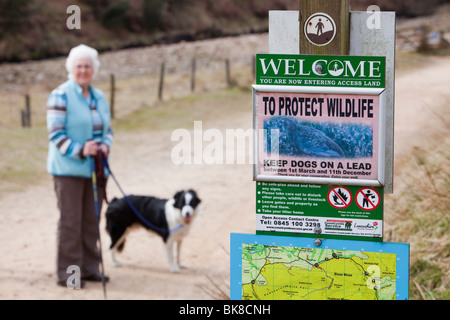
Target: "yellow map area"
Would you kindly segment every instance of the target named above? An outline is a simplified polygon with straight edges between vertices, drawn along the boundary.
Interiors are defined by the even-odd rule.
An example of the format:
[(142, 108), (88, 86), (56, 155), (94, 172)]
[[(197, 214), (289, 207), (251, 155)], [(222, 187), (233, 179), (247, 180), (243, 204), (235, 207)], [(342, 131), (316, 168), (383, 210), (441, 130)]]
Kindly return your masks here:
[(396, 254), (388, 253), (340, 250), (313, 248), (301, 248), (297, 247), (243, 244), (242, 249), (242, 300), (330, 300), (338, 299), (359, 300), (395, 300), (396, 284)]

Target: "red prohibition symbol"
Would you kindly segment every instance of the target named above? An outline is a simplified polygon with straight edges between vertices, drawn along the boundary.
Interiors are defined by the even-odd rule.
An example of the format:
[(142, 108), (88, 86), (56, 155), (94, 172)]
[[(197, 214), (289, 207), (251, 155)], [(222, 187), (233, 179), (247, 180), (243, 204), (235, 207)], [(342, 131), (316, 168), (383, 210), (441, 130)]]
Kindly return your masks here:
[(356, 195), (355, 199), (357, 204), (361, 209), (368, 211), (376, 209), (379, 206), (380, 202), (380, 195), (375, 189), (367, 187), (359, 190), (356, 194)]
[(335, 208), (339, 209), (343, 209), (348, 207), (352, 201), (352, 197), (351, 193), (347, 188), (343, 187), (334, 187), (329, 190), (327, 197), (329, 204)]

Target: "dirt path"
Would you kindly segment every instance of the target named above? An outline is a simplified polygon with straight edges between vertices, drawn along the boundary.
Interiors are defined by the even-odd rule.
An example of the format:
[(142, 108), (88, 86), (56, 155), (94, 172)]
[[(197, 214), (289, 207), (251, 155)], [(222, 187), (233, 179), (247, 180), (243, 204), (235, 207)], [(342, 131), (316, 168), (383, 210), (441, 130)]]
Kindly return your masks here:
[[(203, 200), (202, 210), (191, 231), (191, 235), (183, 246), (182, 256), (188, 268), (180, 274), (173, 275), (169, 272), (161, 240), (157, 237), (148, 234), (142, 230), (130, 235), (125, 251), (120, 257), (124, 264), (122, 268), (113, 268), (105, 254), (105, 270), (112, 280), (107, 286), (109, 299), (205, 299), (210, 298), (198, 285), (208, 283), (207, 275), (219, 284), (226, 284), (228, 277), (228, 244), (229, 232), (251, 232), (254, 221), (252, 213), (252, 192), (251, 169), (248, 165), (234, 166), (210, 166), (206, 165), (180, 166), (173, 165), (170, 156), (171, 145), (170, 132), (144, 134), (123, 134), (117, 136), (111, 161), (116, 176), (127, 193), (148, 194), (166, 197), (183, 188), (196, 188)], [(0, 268), (0, 299), (102, 299), (102, 285), (88, 283), (85, 290), (77, 291), (56, 287), (54, 271), (57, 211), (50, 177), (42, 185), (33, 187), (22, 193), (11, 194), (1, 200), (0, 208), (5, 222), (1, 227), (0, 243), (7, 244), (2, 247), (2, 262)], [(108, 197), (120, 196), (120, 192), (111, 180), (108, 190)], [(102, 232), (103, 248), (106, 248), (106, 235)], [(150, 138), (151, 144), (143, 146), (142, 141)], [(229, 190), (241, 191), (232, 196)]]
[[(171, 131), (153, 132), (144, 133), (122, 133), (116, 136), (111, 162), (115, 174), (127, 193), (149, 194), (166, 197), (183, 188), (196, 188), (203, 201), (201, 211), (182, 250), (182, 257), (188, 268), (175, 275), (170, 273), (165, 258), (161, 240), (141, 230), (131, 234), (121, 258), (124, 265), (120, 268), (113, 268), (105, 254), (105, 269), (111, 280), (107, 287), (108, 299), (212, 299), (201, 286), (213, 289), (212, 281), (228, 293), (229, 273), (229, 236), (230, 232), (245, 233), (254, 233), (255, 220), (254, 207), (255, 199), (251, 165), (174, 165), (169, 155), (174, 144), (170, 139)], [(56, 223), (58, 218), (55, 199), (50, 176), (42, 184), (28, 188), (25, 192), (13, 193), (4, 196), (0, 203), (2, 222), (0, 226), (0, 257), (0, 299), (103, 299), (102, 285), (88, 283), (84, 290), (71, 290), (55, 286)], [(432, 133), (445, 129), (445, 123), (439, 118), (450, 99), (448, 87), (450, 80), (450, 58), (434, 58), (432, 64), (422, 69), (398, 75), (396, 84), (395, 149), (396, 170), (400, 170), (403, 159), (409, 155), (413, 147), (425, 143), (432, 143)], [(243, 114), (233, 115), (209, 122), (208, 126), (223, 130), (227, 128), (251, 128), (252, 124), (250, 99)], [(111, 181), (108, 187), (109, 198), (121, 194)], [(102, 221), (102, 247), (106, 249), (106, 237)], [(143, 146), (145, 140), (152, 141)]]
[[(171, 132), (166, 132), (128, 133), (116, 135), (111, 161), (111, 165), (118, 180), (128, 194), (145, 194), (167, 197), (184, 188), (196, 188), (203, 201), (200, 214), (194, 222), (190, 235), (183, 245), (182, 258), (188, 267), (179, 274), (170, 274), (161, 239), (142, 230), (131, 233), (124, 251), (119, 257), (124, 264), (121, 268), (112, 267), (108, 255), (104, 255), (106, 273), (112, 278), (106, 289), (110, 299), (212, 299), (201, 286), (213, 287), (212, 281), (228, 293), (229, 271), (229, 232), (254, 233), (255, 217), (252, 213), (254, 204), (254, 186), (251, 165), (172, 165), (170, 151), (175, 143), (170, 141)], [(0, 265), (0, 299), (103, 299), (102, 285), (88, 283), (84, 290), (78, 291), (57, 287), (54, 273), (56, 245), (56, 225), (58, 214), (50, 176), (42, 185), (30, 187), (26, 192), (9, 194), (1, 199), (0, 208), (5, 222), (0, 227), (0, 242), (6, 245), (1, 248), (2, 261)], [(225, 127), (227, 118), (203, 126), (205, 131), (209, 125), (223, 131), (227, 128), (251, 128), (250, 111), (246, 117), (239, 117)], [(122, 195), (111, 179), (108, 188), (108, 198)], [(102, 248), (108, 247), (102, 221)], [(148, 145), (142, 144), (147, 138), (151, 141)]]

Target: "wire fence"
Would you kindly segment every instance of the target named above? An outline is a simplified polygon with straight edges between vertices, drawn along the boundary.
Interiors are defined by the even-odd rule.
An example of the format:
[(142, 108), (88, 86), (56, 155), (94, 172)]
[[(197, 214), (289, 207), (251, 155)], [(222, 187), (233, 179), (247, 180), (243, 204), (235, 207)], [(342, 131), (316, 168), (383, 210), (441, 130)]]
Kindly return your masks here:
[[(249, 88), (254, 78), (255, 55), (251, 55), (228, 58), (194, 57), (189, 58), (178, 55), (178, 58), (164, 59), (157, 63), (153, 62), (150, 67), (131, 61), (137, 57), (128, 58), (128, 63), (119, 60), (121, 64), (114, 67), (113, 62), (106, 61), (107, 68), (99, 73), (93, 82), (93, 86), (102, 90), (109, 101), (113, 118), (121, 118), (140, 108), (153, 106), (159, 102), (183, 97), (199, 93), (223, 89), (229, 87), (236, 87)], [(64, 60), (54, 62), (50, 68), (61, 71), (61, 75), (43, 75), (43, 72), (36, 72), (36, 76), (26, 80), (20, 85), (21, 89), (14, 92), (3, 93), (0, 97), (0, 125), (8, 127), (21, 127), (44, 126), (46, 121), (46, 101), (52, 89), (65, 81), (65, 72), (62, 65)], [(16, 79), (18, 83), (21, 79)]]

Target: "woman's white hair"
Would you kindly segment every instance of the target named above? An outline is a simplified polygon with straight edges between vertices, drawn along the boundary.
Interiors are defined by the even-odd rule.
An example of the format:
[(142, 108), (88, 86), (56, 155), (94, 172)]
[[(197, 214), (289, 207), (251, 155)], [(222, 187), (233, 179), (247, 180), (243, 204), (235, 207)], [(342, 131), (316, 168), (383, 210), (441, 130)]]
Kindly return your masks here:
[(66, 69), (68, 73), (68, 78), (73, 80), (73, 74), (72, 74), (74, 66), (75, 61), (81, 58), (87, 58), (91, 59), (93, 68), (93, 79), (97, 73), (100, 66), (100, 62), (98, 58), (98, 54), (97, 50), (88, 46), (81, 44), (71, 49), (68, 56), (66, 60)]

